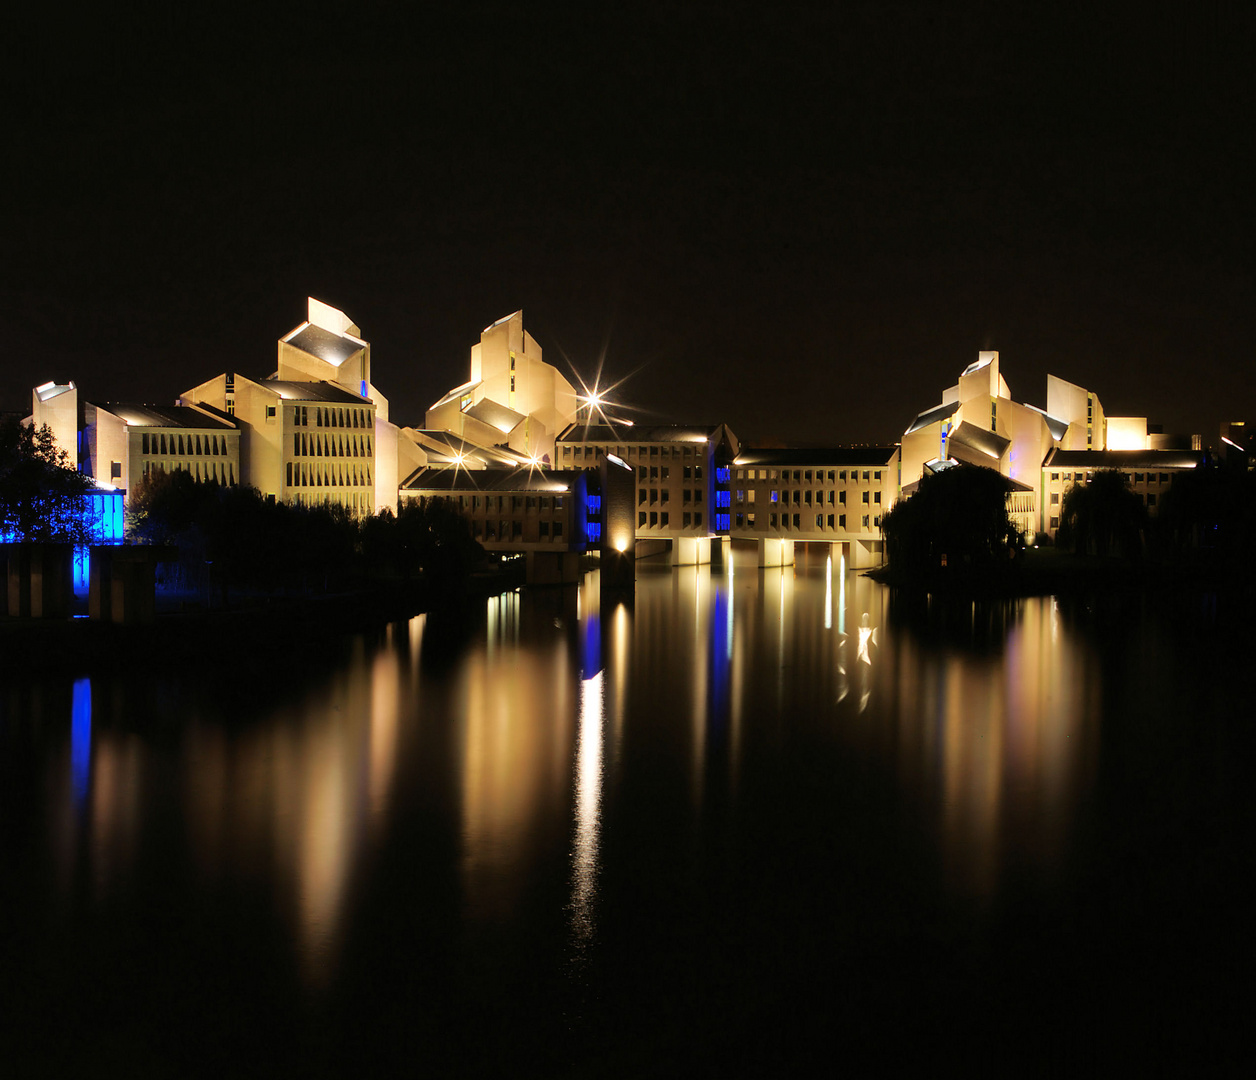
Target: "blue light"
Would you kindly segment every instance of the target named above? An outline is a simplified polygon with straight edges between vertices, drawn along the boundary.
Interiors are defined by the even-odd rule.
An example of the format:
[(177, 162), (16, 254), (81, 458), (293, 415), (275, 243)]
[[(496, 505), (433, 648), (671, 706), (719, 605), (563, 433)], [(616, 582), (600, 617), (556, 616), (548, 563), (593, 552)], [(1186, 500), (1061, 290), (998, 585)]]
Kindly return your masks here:
[(598, 495), (588, 495), (586, 501), (587, 509), (589, 513), (601, 513), (602, 496)]
[(361, 396), (366, 399), (367, 396), (367, 384), (366, 380), (362, 380), (360, 385), (361, 385)]
[(730, 506), (730, 492), (725, 490), (716, 491), (716, 506), (726, 508)]
[(729, 482), (730, 478), (730, 471), (729, 467), (718, 467), (716, 470), (716, 482), (725, 484)]
[(86, 796), (90, 772), (91, 728), (91, 679), (84, 678), (74, 681), (72, 693), (71, 739), (71, 762), (73, 793), (76, 806), (81, 806)]
[(586, 525), (586, 536), (589, 543), (596, 543), (600, 540), (602, 528), (601, 524), (597, 522), (588, 522)]

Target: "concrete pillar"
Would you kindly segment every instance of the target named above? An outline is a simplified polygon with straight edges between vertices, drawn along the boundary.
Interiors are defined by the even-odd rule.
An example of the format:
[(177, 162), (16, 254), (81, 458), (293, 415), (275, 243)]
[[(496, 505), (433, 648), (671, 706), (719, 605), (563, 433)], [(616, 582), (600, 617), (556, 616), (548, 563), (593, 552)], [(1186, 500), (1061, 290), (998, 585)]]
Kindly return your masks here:
[(775, 537), (767, 537), (758, 540), (759, 567), (767, 567), (788, 566), (794, 564), (794, 540)]
[(73, 578), (73, 546), (67, 543), (41, 543), (31, 545), (30, 560), (30, 613), (33, 618), (68, 619), (72, 614)]
[(11, 617), (29, 617), (31, 612), (30, 552), (26, 544), (8, 544), (3, 546), (5, 551), (5, 588), (6, 614)]
[(678, 537), (673, 542), (671, 565), (676, 566), (702, 565), (711, 563), (711, 537)]

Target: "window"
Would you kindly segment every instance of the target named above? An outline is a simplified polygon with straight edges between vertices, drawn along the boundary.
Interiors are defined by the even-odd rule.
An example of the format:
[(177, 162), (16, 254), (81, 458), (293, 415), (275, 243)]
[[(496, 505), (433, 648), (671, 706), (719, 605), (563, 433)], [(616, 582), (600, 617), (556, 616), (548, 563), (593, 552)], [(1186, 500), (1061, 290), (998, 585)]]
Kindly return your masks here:
[(670, 495), (670, 491), (665, 488), (661, 489), (660, 496), (660, 501), (665, 504), (669, 502)]
[(1050, 496), (1050, 505), (1058, 505), (1060, 500), (1060, 496), (1058, 492), (1052, 492)]
[(267, 406), (266, 415), (268, 419), (275, 418), (276, 416), (276, 406)]
[(293, 466), (292, 462), (288, 462), (286, 466), (286, 482), (288, 486), (292, 486), (293, 482)]
[(540, 536), (544, 539), (548, 539), (550, 532), (550, 522), (546, 521), (540, 521)]
[(111, 479), (120, 479), (122, 474), (122, 466), (120, 461), (111, 461), (110, 473)]
[(862, 503), (866, 506), (869, 502), (869, 492), (865, 490), (862, 493)]
[(563, 524), (560, 520), (553, 523), (553, 535), (556, 540), (562, 537), (563, 533)]
[(881, 471), (874, 471), (873, 479), (877, 481), (881, 481)]
[(649, 523), (651, 527), (657, 526), (658, 518), (657, 512), (651, 512), (650, 515)]
[(1151, 493), (1147, 495), (1147, 504), (1150, 508), (1156, 506), (1157, 502), (1157, 497), (1155, 493)]
[(794, 529), (800, 529), (800, 515), (796, 513), (793, 516), (793, 525)]
[(869, 515), (862, 515), (862, 526), (865, 530), (869, 528)]
[(882, 500), (882, 493), (878, 491), (874, 493), (874, 504), (880, 505)]
[(695, 504), (700, 504), (703, 500), (702, 496), (703, 494), (701, 489), (695, 489), (693, 495), (693, 500)]
[(1059, 472), (1053, 472), (1050, 477), (1052, 482), (1058, 482), (1059, 478)]
[(865, 482), (869, 481), (870, 475), (869, 470), (864, 470), (862, 476), (863, 481)]
[(804, 477), (805, 481), (810, 482), (812, 481), (812, 470), (805, 470)]
[(692, 474), (692, 470), (691, 466), (683, 466), (683, 479), (688, 480), (692, 479), (691, 472)]
[(833, 490), (830, 489), (827, 493), (827, 502), (830, 506), (834, 504), (834, 498), (835, 494)]
[(846, 505), (846, 492), (844, 490), (838, 493), (838, 502), (842, 505)]
[(771, 513), (769, 521), (770, 527), (774, 529), (778, 526), (777, 514)]
[(639, 512), (638, 519), (638, 526), (643, 528), (646, 524), (647, 520), (647, 512)]
[(658, 490), (655, 488), (649, 488), (649, 501), (652, 505), (658, 502)]
[(703, 514), (699, 511), (694, 511), (694, 527), (702, 527), (703, 523)]
[(740, 528), (744, 526), (744, 513), (735, 513), (735, 523), (737, 528)]
[(669, 512), (661, 512), (660, 518), (660, 522), (662, 527), (668, 527), (669, 523)]
[(770, 501), (775, 504), (779, 501), (779, 494), (777, 490), (770, 490)]
[(796, 489), (792, 491), (792, 500), (795, 505), (799, 504), (800, 498), (800, 491)]
[(1059, 525), (1059, 516), (1051, 516), (1050, 519), (1050, 528), (1053, 530), (1058, 529)]
[(827, 517), (827, 526), (830, 530), (834, 528), (834, 515), (830, 513)]
[(815, 517), (815, 528), (818, 530), (823, 528), (823, 515), (818, 513)]
[(661, 468), (661, 480), (668, 480), (670, 477), (670, 467), (665, 466)]
[(655, 467), (650, 467), (649, 477), (651, 479), (658, 480), (659, 470), (657, 466), (653, 466)]
[(700, 480), (703, 478), (701, 465), (694, 465), (694, 480)]
[(647, 495), (647, 492), (645, 488), (638, 488), (638, 504), (641, 505), (645, 503)]
[(844, 530), (846, 527), (846, 515), (842, 514), (838, 518), (838, 527)]

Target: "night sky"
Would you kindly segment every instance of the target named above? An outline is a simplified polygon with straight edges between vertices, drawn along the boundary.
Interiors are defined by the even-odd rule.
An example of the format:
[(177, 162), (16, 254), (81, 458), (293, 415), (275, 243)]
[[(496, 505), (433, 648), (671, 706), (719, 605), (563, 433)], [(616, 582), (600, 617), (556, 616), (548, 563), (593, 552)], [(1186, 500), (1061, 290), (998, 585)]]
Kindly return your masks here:
[(467, 376), (468, 352), (484, 325), (520, 307), (547, 360), (591, 375), (603, 353), (607, 382), (632, 374), (618, 394), (658, 421), (727, 421), (743, 439), (823, 443), (894, 440), (981, 349), (997, 348), (1014, 398), (1044, 406), (1048, 370), (1096, 391), (1109, 414), (1138, 414), (1215, 442), (1220, 421), (1256, 416), (1251, 6), (1235, 4), (1054, 5), (1049, 13), (1016, 14), (1008, 4), (880, 3), (768, 6), (627, 4), (539, 15), (520, 5), (464, 4), (458, 16), (362, 14), (365, 9), (303, 5), (285, 16), (218, 7), (198, 18), (160, 6), (100, 23), (10, 23), (3, 86), (7, 134), (0, 264), (0, 407), (28, 408), (33, 384), (74, 379), (86, 398), (162, 401), (226, 369), (262, 377), (273, 371), (276, 338), (302, 321), (307, 294), (344, 308), (373, 346), (374, 377), (400, 423), (420, 424), (427, 405)]

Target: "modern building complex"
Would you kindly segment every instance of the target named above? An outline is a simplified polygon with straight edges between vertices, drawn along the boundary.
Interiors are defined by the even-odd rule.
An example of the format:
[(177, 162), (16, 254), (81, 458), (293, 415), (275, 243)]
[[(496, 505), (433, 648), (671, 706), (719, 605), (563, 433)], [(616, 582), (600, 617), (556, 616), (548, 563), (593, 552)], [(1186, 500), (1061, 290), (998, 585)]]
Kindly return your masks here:
[(910, 496), (924, 474), (961, 462), (994, 468), (1010, 479), (1009, 514), (1021, 532), (1031, 537), (1040, 532), (1053, 536), (1059, 525), (1059, 507), (1069, 484), (1086, 482), (1096, 469), (1117, 468), (1127, 472), (1151, 514), (1156, 514), (1162, 484), (1167, 485), (1174, 473), (1198, 466), (1204, 459), (1198, 436), (1171, 437), (1154, 430), (1144, 417), (1108, 417), (1097, 394), (1052, 375), (1047, 376), (1047, 409), (1015, 402), (1000, 372), (998, 352), (980, 352), (976, 361), (963, 370), (957, 383), (942, 393), (942, 403), (919, 414), (901, 438), (901, 492)]
[[(981, 352), (935, 405), (918, 414), (897, 444), (819, 449), (746, 447), (725, 424), (639, 425), (610, 417), (596, 393), (582, 394), (550, 363), (516, 311), (485, 328), (470, 352), (469, 378), (432, 404), (419, 427), (399, 426), (389, 418), (389, 403), (372, 382), (371, 346), (344, 312), (309, 297), (305, 321), (278, 339), (276, 369), (269, 376), (226, 371), (188, 390), (172, 405), (80, 401), (76, 383), (46, 383), (33, 389), (30, 423), (49, 426), (58, 445), (105, 490), (127, 492), (153, 471), (185, 471), (199, 480), (254, 486), (266, 497), (303, 506), (338, 505), (361, 517), (419, 498), (451, 499), (468, 518), (473, 535), (490, 551), (524, 555), (538, 578), (567, 579), (571, 556), (593, 549), (630, 558), (663, 555), (674, 564), (705, 563), (729, 540), (755, 540), (764, 565), (791, 561), (795, 542), (837, 545), (852, 568), (881, 562), (883, 517), (929, 473), (964, 463), (993, 467), (1009, 479), (1008, 511), (1023, 534), (1055, 533), (1065, 493), (1103, 468), (1120, 469), (1153, 515), (1174, 475), (1205, 460), (1198, 437), (1168, 437), (1143, 417), (1108, 416), (1096, 393), (1049, 374), (1045, 409), (1013, 400), (996, 351)], [(1250, 454), (1248, 427), (1236, 422), (1221, 432), (1236, 454)]]

